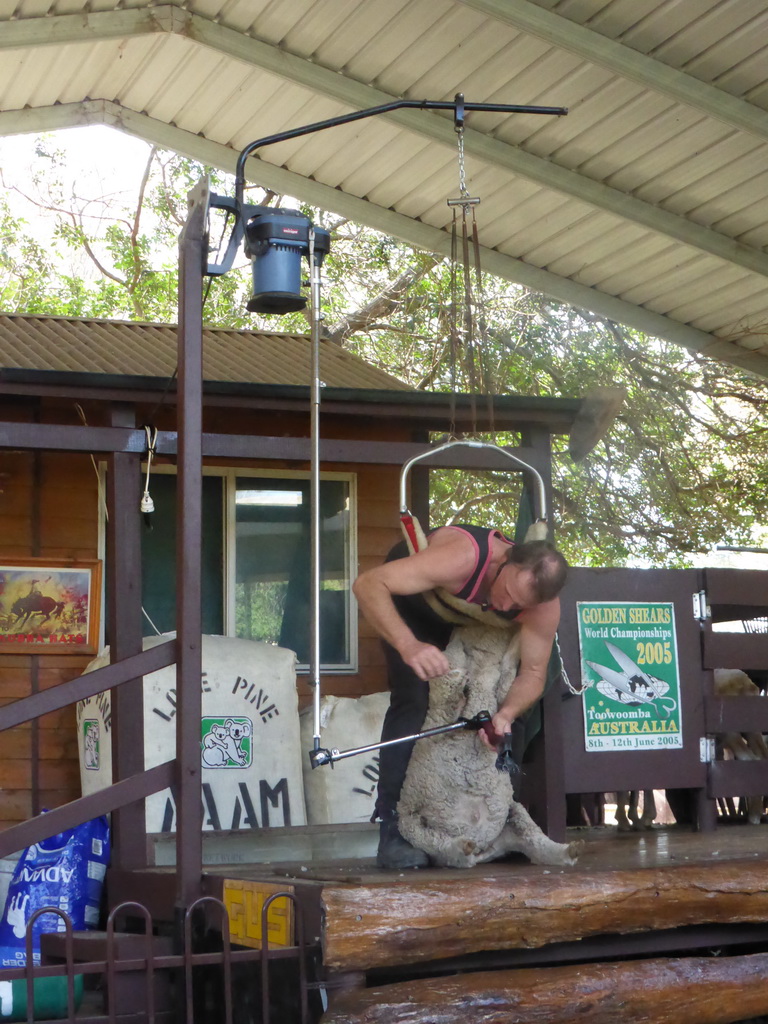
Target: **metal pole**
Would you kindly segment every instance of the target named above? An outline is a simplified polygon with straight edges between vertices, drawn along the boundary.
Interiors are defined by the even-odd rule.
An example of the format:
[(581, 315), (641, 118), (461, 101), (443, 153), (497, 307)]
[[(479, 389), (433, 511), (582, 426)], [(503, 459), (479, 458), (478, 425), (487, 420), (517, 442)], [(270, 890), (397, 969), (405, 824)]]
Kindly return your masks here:
[(491, 729), (491, 716), (487, 709), (479, 712), (471, 719), (459, 718), (456, 722), (441, 726), (434, 727), (417, 733), (346, 750), (317, 748), (310, 753), (310, 761), (313, 768), (328, 764), (363, 753), (408, 742), (412, 742), (456, 731), (465, 730), (478, 731)]
[(361, 754), (408, 742), (412, 742), (422, 739), (457, 731), (465, 730), (469, 727), (467, 721), (461, 721), (444, 726), (437, 727), (414, 734), (386, 741), (381, 741), (363, 746), (340, 751), (336, 749), (332, 749), (328, 758), (316, 763), (333, 763), (337, 761)]
[(202, 272), (207, 251), (206, 224), (208, 201), (208, 183), (202, 180), (190, 194), (188, 216), (180, 240), (178, 356), (178, 419), (176, 579), (177, 681), (176, 756), (177, 781), (176, 894), (177, 925), (181, 928), (185, 909), (199, 896), (202, 870), (202, 824), (200, 747), (202, 644), (201, 582), (202, 508)]
[(311, 387), (311, 479), (310, 483), (311, 525), (311, 627), (310, 684), (313, 688), (314, 733), (313, 738), (313, 748), (318, 750), (320, 743), (320, 702), (321, 696), (320, 659), (320, 590), (321, 586), (320, 547), (320, 465), (319, 450), (320, 428), (320, 380), (321, 302), (321, 278), (320, 267), (315, 258), (315, 228), (311, 225), (309, 233), (309, 262), (310, 266), (312, 378)]

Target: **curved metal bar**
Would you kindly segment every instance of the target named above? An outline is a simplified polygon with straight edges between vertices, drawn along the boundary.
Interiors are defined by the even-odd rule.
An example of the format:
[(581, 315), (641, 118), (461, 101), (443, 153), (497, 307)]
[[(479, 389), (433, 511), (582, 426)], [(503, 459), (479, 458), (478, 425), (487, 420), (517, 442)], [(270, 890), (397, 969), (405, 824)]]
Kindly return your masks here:
[(271, 894), (263, 903), (261, 913), (261, 962), (262, 1000), (262, 1024), (271, 1024), (270, 1000), (269, 951), (268, 917), (271, 904), (282, 897), (293, 904), (296, 928), (296, 944), (298, 951), (299, 985), (300, 991), (300, 1024), (308, 1024), (309, 1018), (306, 958), (306, 945), (303, 913), (303, 909), (295, 894), (287, 891)]
[(456, 446), (492, 449), (504, 455), (521, 468), (529, 472), (534, 478), (536, 483), (537, 499), (536, 516), (537, 520), (544, 520), (548, 519), (544, 482), (538, 470), (500, 446), (487, 442), (459, 439), (447, 442), (413, 457), (402, 466), (400, 477), (400, 506), (401, 514), (409, 513), (406, 497), (407, 476), (413, 465), (435, 454)]
[[(261, 138), (250, 143), (239, 154), (236, 165), (235, 186), (235, 196), (238, 207), (242, 206), (245, 177), (244, 169), (247, 158), (259, 148), (355, 121), (405, 108), (428, 110), (453, 110), (458, 113), (459, 104), (458, 96), (452, 101), (439, 101), (400, 99), (369, 108), (305, 125)], [(460, 105), (463, 112), (468, 111), (537, 114), (556, 116), (565, 116), (568, 112), (568, 108), (524, 105), (515, 104), (465, 103), (462, 96)]]
[(67, 987), (67, 1010), (69, 1020), (74, 1020), (75, 1009), (73, 939), (73, 927), (71, 917), (59, 908), (50, 906), (40, 908), (31, 915), (27, 922), (25, 931), (26, 977), (26, 1019), (29, 1024), (34, 1020), (34, 970), (33, 927), (38, 918), (47, 914), (53, 914), (64, 921), (65, 931), (65, 956)]
[(440, 101), (400, 99), (366, 109), (308, 124), (260, 138), (249, 143), (238, 155), (235, 173), (235, 197), (211, 195), (210, 206), (228, 211), (235, 216), (235, 224), (224, 256), (218, 264), (206, 264), (205, 274), (218, 276), (229, 271), (233, 265), (235, 254), (244, 234), (243, 214), (248, 208), (244, 201), (246, 160), (260, 148), (356, 121), (402, 109), (441, 110), (454, 110), (454, 123), (464, 122), (464, 115), (467, 111), (538, 114), (552, 116), (566, 116), (569, 108), (524, 105), (516, 104), (466, 103), (462, 94), (457, 94), (454, 101)]
[(107, 991), (108, 1017), (110, 1024), (117, 1024), (117, 1008), (115, 1004), (115, 996), (117, 985), (115, 962), (115, 922), (118, 915), (129, 910), (137, 912), (144, 920), (144, 955), (146, 960), (145, 991), (147, 1020), (152, 1024), (155, 1020), (154, 983), (153, 924), (150, 912), (143, 904), (133, 901), (126, 901), (113, 908), (108, 917), (106, 926), (107, 936)]
[(188, 1024), (194, 1024), (193, 993), (193, 979), (194, 955), (192, 949), (192, 918), (195, 911), (209, 904), (217, 908), (221, 916), (223, 985), (224, 997), (224, 1024), (232, 1024), (232, 992), (230, 928), (229, 915), (225, 904), (216, 897), (205, 896), (197, 899), (187, 909), (184, 916), (184, 962), (186, 1006)]

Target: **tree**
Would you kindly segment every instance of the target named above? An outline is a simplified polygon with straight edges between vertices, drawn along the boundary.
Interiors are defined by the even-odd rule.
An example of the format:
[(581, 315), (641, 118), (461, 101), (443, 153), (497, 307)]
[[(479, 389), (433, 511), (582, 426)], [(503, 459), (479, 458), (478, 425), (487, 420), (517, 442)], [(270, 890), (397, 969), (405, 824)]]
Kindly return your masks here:
[[(628, 398), (614, 426), (581, 465), (569, 459), (566, 439), (556, 439), (554, 456), (555, 514), (560, 544), (574, 564), (682, 565), (717, 542), (754, 543), (761, 524), (768, 436), (763, 383), (741, 371), (487, 275), (482, 280), (487, 331), (483, 354), (494, 393), (574, 397), (599, 384), (623, 385)], [(5, 243), (0, 254), (0, 307), (5, 311), (172, 322), (176, 319), (177, 237), (186, 214), (186, 196), (204, 170), (190, 160), (149, 147), (133, 196), (82, 195), (62, 183), (62, 158), (48, 137), (37, 141), (42, 164), (29, 185), (11, 185), (29, 196), (38, 212), (50, 215), (53, 227), (44, 245), (5, 200), (0, 201), (0, 228)], [(371, 230), (316, 211), (306, 211), (332, 231), (333, 245), (324, 267), (325, 336), (418, 388), (443, 391), (461, 386), (463, 371), (450, 356), (451, 268), (447, 259), (418, 251)], [(517, 481), (502, 473), (434, 473), (433, 522), (471, 520), (487, 524), (514, 521), (518, 500)], [(243, 258), (235, 271), (210, 282), (203, 317), (210, 325), (306, 331), (305, 314), (255, 318), (244, 310), (251, 279)], [(214, 191), (232, 195), (232, 180), (208, 168)], [(280, 205), (284, 199), (258, 190), (250, 201)], [(515, 443), (515, 437), (499, 436), (499, 443)]]
[[(766, 444), (764, 385), (749, 375), (578, 310), (557, 304), (537, 295), (526, 296), (532, 313), (525, 328), (496, 342), (514, 347), (514, 356), (502, 375), (524, 394), (581, 394), (589, 384), (621, 385), (628, 396), (611, 431), (579, 466), (565, 455), (565, 442), (555, 440), (555, 520), (561, 524), (564, 548), (575, 563), (613, 565), (632, 563), (678, 566), (690, 564), (693, 553), (705, 551), (717, 543), (754, 544), (762, 523)], [(489, 495), (499, 491), (499, 478), (490, 473), (485, 484)], [(467, 514), (465, 508), (454, 511), (448, 495), (443, 516)], [(490, 498), (486, 514), (491, 522), (500, 499)], [(478, 489), (475, 485), (470, 499), (477, 509)]]
[[(574, 564), (617, 565), (632, 563), (681, 566), (718, 543), (754, 544), (762, 527), (767, 422), (763, 382), (742, 371), (505, 282), (486, 277), (484, 287), (488, 328), (486, 362), (492, 369), (494, 393), (560, 396), (580, 395), (595, 385), (625, 387), (628, 396), (613, 428), (581, 465), (574, 464), (567, 454), (567, 439), (554, 439), (554, 512), (561, 545)], [(451, 385), (447, 347), (449, 295), (448, 269), (443, 261), (422, 276), (385, 325), (372, 321), (350, 341), (360, 355), (390, 371), (396, 357), (399, 374), (416, 386), (445, 390)], [(514, 522), (520, 495), (504, 473), (472, 474), (444, 473), (433, 497), (433, 522), (442, 523), (470, 520), (488, 524)]]
[[(37, 140), (38, 161), (29, 181), (10, 185), (9, 194), (23, 198), (49, 227), (44, 244), (31, 235), (29, 222), (14, 218), (6, 198), (0, 210), (7, 246), (4, 253), (0, 300), (5, 311), (160, 322), (174, 321), (177, 301), (177, 238), (186, 217), (186, 196), (199, 179), (203, 168), (189, 160), (148, 146), (144, 167), (139, 171), (132, 195), (82, 194), (79, 182), (67, 183), (64, 177), (65, 156), (47, 136)], [(246, 287), (243, 273), (233, 275), (218, 292), (208, 311), (213, 323), (219, 317), (231, 326), (245, 326), (248, 320), (237, 290)], [(225, 190), (224, 176), (213, 171), (212, 187)], [(6, 171), (3, 183), (9, 185)]]

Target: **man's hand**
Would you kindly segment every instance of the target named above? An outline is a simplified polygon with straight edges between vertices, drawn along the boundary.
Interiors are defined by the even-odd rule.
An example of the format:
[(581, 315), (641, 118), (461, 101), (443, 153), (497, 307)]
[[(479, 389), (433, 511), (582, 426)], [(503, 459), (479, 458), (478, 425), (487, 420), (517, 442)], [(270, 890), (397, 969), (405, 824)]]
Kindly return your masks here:
[(481, 739), (488, 749), (496, 751), (498, 742), (503, 735), (511, 733), (511, 729), (514, 718), (511, 718), (500, 709), (491, 719), (491, 730), (481, 729), (479, 733)]
[(401, 648), (399, 652), (404, 661), (415, 673), (423, 681), (445, 674), (451, 669), (445, 653), (435, 646), (414, 639), (412, 642)]
[[(520, 659), (518, 669), (506, 697), (491, 720), (493, 731), (499, 737), (511, 733), (512, 723), (519, 718), (541, 698), (544, 689), (548, 664), (560, 614), (560, 598), (556, 598), (525, 610), (520, 617)], [(481, 732), (484, 744), (491, 749), (495, 749), (495, 745)]]

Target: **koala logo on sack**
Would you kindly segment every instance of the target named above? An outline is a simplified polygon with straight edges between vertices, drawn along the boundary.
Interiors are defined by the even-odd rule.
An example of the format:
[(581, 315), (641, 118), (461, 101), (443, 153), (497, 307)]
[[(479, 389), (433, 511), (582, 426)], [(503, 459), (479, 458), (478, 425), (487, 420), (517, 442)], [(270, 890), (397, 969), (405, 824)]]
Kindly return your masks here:
[(89, 770), (98, 770), (100, 766), (100, 762), (99, 749), (100, 745), (99, 738), (99, 721), (91, 719), (87, 719), (82, 722), (84, 757), (84, 767)]
[(203, 717), (202, 722), (202, 753), (201, 758), (203, 767), (212, 768), (246, 768), (252, 764), (252, 723), (248, 718)]

